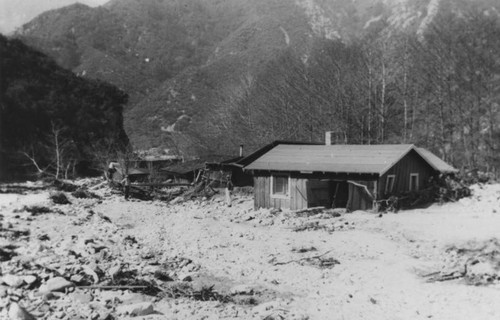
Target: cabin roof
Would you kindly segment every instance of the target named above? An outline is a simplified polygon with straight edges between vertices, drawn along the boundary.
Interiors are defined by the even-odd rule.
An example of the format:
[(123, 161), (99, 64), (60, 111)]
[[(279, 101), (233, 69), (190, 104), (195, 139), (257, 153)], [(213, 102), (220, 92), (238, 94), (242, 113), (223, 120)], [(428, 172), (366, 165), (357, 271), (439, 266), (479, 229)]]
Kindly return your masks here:
[(317, 172), (354, 173), (383, 174), (413, 149), (434, 169), (441, 172), (454, 172), (456, 170), (434, 155), (430, 152), (424, 149), (418, 148), (411, 144), (373, 145), (300, 145), (278, 144), (272, 148), (245, 167), (246, 170), (296, 171)]
[(420, 155), (425, 160), (436, 170), (443, 173), (450, 173), (457, 172), (459, 171), (444, 161), (428, 150), (423, 148), (415, 148), (415, 149)]
[(232, 162), (235, 160), (240, 159), (234, 157), (222, 155), (209, 155), (201, 158), (174, 164), (160, 169), (161, 171), (174, 173), (179, 174), (187, 174), (196, 170), (205, 168), (207, 164), (224, 164)]

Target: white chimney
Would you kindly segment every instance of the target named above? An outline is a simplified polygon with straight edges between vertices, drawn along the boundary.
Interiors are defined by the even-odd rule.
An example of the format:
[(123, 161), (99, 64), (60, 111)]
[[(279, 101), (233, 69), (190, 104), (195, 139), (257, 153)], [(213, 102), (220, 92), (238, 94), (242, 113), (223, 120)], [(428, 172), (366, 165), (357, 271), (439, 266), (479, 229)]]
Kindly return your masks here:
[(243, 144), (240, 144), (239, 149), (239, 156), (242, 157), (243, 157)]
[(332, 137), (333, 131), (326, 131), (325, 134), (325, 145), (332, 145)]

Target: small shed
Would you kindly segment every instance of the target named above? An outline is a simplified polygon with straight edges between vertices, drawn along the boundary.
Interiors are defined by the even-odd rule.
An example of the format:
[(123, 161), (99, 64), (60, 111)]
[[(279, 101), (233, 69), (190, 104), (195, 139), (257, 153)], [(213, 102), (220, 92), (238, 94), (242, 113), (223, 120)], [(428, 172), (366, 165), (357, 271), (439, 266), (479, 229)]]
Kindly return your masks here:
[(148, 177), (150, 173), (147, 169), (139, 168), (128, 168), (128, 170), (126, 170), (122, 169), (120, 165), (115, 165), (115, 167), (117, 171), (113, 174), (112, 179), (113, 181), (117, 182), (121, 182), (125, 176), (125, 174), (128, 174), (131, 181), (132, 182), (142, 182), (147, 181)]
[(221, 185), (225, 185), (225, 182), (227, 182), (227, 177), (229, 177), (233, 185), (238, 187), (251, 186), (253, 185), (253, 177), (247, 172), (243, 172), (243, 166), (237, 163), (244, 157), (240, 156), (238, 157), (221, 161), (214, 161), (206, 163), (207, 175), (210, 180), (217, 180), (222, 182)]
[(245, 167), (245, 171), (250, 172), (254, 178), (255, 208), (264, 207), (285, 208), (295, 210), (318, 206), (346, 208), (350, 211), (372, 209), (375, 200), (387, 198), (393, 194), (418, 190), (425, 187), (431, 177), (444, 173), (452, 173), (458, 171), (429, 151), (409, 144), (386, 145), (321, 145), (281, 143), (274, 143), (270, 147), (250, 161)]
[(235, 186), (242, 186), (252, 182), (252, 178), (248, 173), (244, 173), (241, 166), (237, 165), (235, 163), (243, 157), (235, 157), (220, 155), (209, 155), (200, 158), (179, 163), (169, 166), (160, 169), (160, 172), (177, 182), (185, 182), (190, 183), (200, 178), (202, 178), (210, 182), (224, 184), (227, 180), (227, 176), (231, 177), (232, 181)]

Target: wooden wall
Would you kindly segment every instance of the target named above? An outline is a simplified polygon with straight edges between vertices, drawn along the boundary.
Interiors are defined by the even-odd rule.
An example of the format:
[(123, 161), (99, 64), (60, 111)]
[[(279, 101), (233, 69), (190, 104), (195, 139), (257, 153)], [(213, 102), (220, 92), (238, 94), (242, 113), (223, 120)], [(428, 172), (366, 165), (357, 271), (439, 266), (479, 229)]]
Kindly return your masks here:
[(288, 198), (275, 198), (271, 197), (271, 172), (254, 172), (254, 206), (256, 209), (261, 208), (279, 208), (295, 210), (304, 209), (313, 206), (330, 206), (333, 199), (333, 190), (329, 181), (320, 181), (328, 179), (339, 181), (353, 180), (360, 181), (369, 181), (373, 184), (376, 179), (376, 175), (360, 174), (336, 174), (330, 173), (320, 174), (316, 173), (312, 174), (294, 173), (290, 173), (290, 194)]
[(378, 193), (379, 199), (384, 199), (390, 196), (385, 194), (385, 190), (387, 178), (388, 175), (396, 175), (392, 194), (396, 194), (409, 191), (410, 175), (412, 173), (419, 173), (419, 189), (425, 188), (431, 176), (437, 174), (434, 169), (413, 150), (412, 150), (389, 170), (389, 171), (380, 177), (379, 182)]
[(302, 178), (294, 177), (290, 177), (290, 194), (288, 198), (277, 198), (271, 197), (271, 180), (270, 176), (264, 175), (254, 176), (254, 198), (255, 196), (254, 205), (256, 209), (261, 207), (266, 208), (279, 208), (295, 210), (300, 209), (307, 208), (307, 180)]

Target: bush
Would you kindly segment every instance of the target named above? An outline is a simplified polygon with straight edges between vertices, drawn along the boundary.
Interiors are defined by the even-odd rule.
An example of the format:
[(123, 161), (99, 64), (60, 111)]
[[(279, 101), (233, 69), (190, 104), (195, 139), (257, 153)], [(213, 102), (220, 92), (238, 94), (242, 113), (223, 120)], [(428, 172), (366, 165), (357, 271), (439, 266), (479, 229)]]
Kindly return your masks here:
[(85, 190), (81, 188), (78, 189), (72, 193), (72, 197), (73, 196), (76, 198), (81, 198), (79, 199), (85, 198), (89, 198), (100, 199), (100, 197), (96, 194), (86, 190)]
[(387, 200), (380, 201), (380, 209), (383, 211), (397, 212), (400, 208), (413, 208), (428, 205), (434, 202), (437, 202), (441, 204), (448, 202), (454, 202), (471, 195), (471, 190), (460, 175), (440, 175), (438, 178), (431, 178), (428, 188), (417, 191), (405, 192), (390, 196)]
[(56, 204), (69, 204), (72, 202), (70, 202), (64, 192), (55, 192), (50, 195), (50, 199)]

